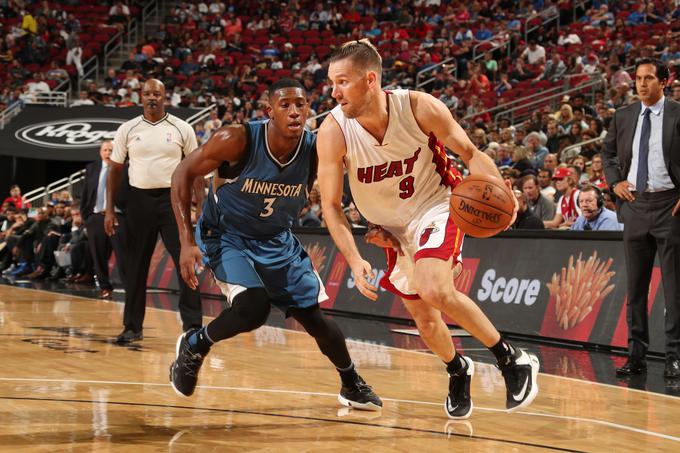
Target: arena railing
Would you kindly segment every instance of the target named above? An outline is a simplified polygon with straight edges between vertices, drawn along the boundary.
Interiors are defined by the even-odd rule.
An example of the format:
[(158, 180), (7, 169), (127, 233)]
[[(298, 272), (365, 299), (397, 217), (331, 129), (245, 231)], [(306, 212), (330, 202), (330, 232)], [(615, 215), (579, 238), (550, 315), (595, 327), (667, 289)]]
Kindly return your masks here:
[(49, 203), (52, 194), (64, 190), (68, 190), (72, 199), (76, 198), (82, 190), (82, 184), (84, 184), (85, 171), (84, 169), (69, 175), (68, 177), (62, 178), (47, 185), (35, 189), (23, 195), (24, 200), (31, 203), (32, 207), (37, 208), (45, 206)]
[(55, 106), (60, 107), (66, 107), (68, 104), (68, 93), (59, 91), (52, 91), (50, 92), (41, 92), (35, 94), (35, 100), (32, 101), (30, 100), (25, 101), (26, 104), (38, 104)]
[(581, 77), (585, 74), (574, 74), (566, 75), (564, 78), (566, 82), (566, 88), (562, 85), (551, 88), (525, 96), (520, 97), (508, 102), (501, 104), (495, 106), (476, 113), (464, 116), (462, 119), (467, 120), (483, 114), (490, 113), (494, 114), (496, 112), (501, 111), (501, 113), (508, 111), (513, 108), (518, 107), (522, 107), (528, 105), (530, 101), (539, 97), (543, 98), (547, 95), (556, 96), (567, 94), (568, 91), (574, 88), (589, 88), (592, 81), (602, 82), (602, 73), (596, 73), (590, 74), (590, 81), (573, 87), (569, 85), (569, 80), (576, 77)]
[[(510, 34), (508, 33), (499, 33), (491, 37), (476, 44), (473, 48), (473, 61), (477, 60), (484, 57), (488, 53), (493, 52), (499, 49), (506, 48), (507, 58), (511, 57), (511, 42), (509, 38)], [(489, 44), (491, 44), (491, 47), (487, 48), (480, 52), (479, 53), (479, 48)], [(493, 44), (495, 40), (497, 43)]]
[(595, 138), (579, 142), (568, 146), (563, 149), (560, 154), (561, 160), (560, 158), (561, 163), (566, 163), (566, 158), (568, 158), (571, 153), (569, 152), (576, 149), (580, 149), (582, 146), (603, 141), (606, 136), (600, 136)]
[[(428, 74), (434, 72), (441, 67), (449, 71), (449, 73), (454, 75), (454, 77), (457, 77), (457, 66), (455, 57), (450, 57), (436, 64), (427, 67), (417, 72), (416, 77), (416, 84), (415, 89), (421, 89), (423, 86), (432, 81), (435, 80), (435, 77), (431, 77), (426, 80), (422, 81), (422, 78)], [(448, 65), (451, 61), (455, 62), (452, 65)], [(382, 88), (388, 88), (387, 86)]]
[[(531, 115), (532, 111), (530, 108), (534, 106), (534, 110), (543, 107), (549, 107), (552, 109), (556, 109), (565, 95), (580, 93), (584, 94), (588, 90), (592, 92), (603, 87), (604, 81), (602, 77), (593, 79), (589, 82), (572, 87), (547, 96), (545, 96), (545, 92), (541, 93), (540, 99), (530, 101), (495, 114), (494, 117), (494, 122), (496, 125), (501, 118), (506, 118), (510, 119), (511, 123), (515, 124), (522, 121)], [(476, 113), (474, 116), (480, 115)]]
[(125, 26), (124, 31), (117, 32), (104, 46), (103, 53), (104, 52), (102, 69), (107, 70), (110, 66), (110, 60), (113, 54), (120, 51), (124, 43), (131, 46), (137, 45), (138, 36), (146, 36), (146, 27), (151, 23), (159, 24), (159, 0), (147, 3), (142, 9), (141, 14), (141, 18), (132, 18)]
[(22, 110), (22, 101), (16, 101), (11, 104), (4, 110), (0, 112), (0, 130), (4, 129), (4, 128), (11, 120), (13, 118), (19, 114)]
[[(535, 14), (528, 16), (524, 23), (524, 42), (529, 42), (528, 37), (531, 32), (538, 29), (541, 25), (545, 26), (552, 22), (556, 22), (557, 32), (560, 30), (560, 13), (558, 8), (553, 5)], [(540, 25), (532, 25), (532, 22), (539, 17), (541, 21)]]

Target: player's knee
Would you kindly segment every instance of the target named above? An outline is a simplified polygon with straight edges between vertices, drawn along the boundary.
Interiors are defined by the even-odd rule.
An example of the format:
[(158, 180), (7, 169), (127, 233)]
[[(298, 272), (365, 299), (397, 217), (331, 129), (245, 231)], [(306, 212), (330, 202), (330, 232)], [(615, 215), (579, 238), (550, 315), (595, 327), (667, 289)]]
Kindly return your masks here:
[(422, 318), (416, 319), (416, 324), (420, 335), (424, 338), (430, 338), (434, 337), (439, 327), (440, 321), (435, 318), (428, 317), (426, 318)]
[(251, 331), (257, 329), (266, 322), (270, 312), (271, 306), (269, 298), (264, 289), (258, 288), (256, 289), (249, 289), (236, 297), (232, 306), (232, 310), (234, 310), (240, 322), (242, 331)]
[(443, 307), (447, 298), (450, 298), (451, 292), (447, 288), (440, 284), (432, 284), (428, 282), (425, 282), (419, 286), (418, 291), (420, 298), (430, 305), (436, 308)]

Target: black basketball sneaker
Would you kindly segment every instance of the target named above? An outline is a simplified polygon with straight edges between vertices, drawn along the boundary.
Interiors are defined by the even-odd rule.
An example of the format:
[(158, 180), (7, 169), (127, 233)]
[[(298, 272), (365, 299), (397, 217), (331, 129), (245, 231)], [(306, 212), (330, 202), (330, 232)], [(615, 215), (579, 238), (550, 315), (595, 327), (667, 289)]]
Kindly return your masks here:
[(338, 396), (338, 401), (345, 406), (363, 410), (376, 411), (381, 410), (383, 404), (380, 398), (376, 395), (372, 389), (358, 374), (357, 377), (350, 387), (343, 385)]
[(461, 374), (449, 374), (449, 393), (446, 399), (445, 406), (445, 410), (448, 417), (452, 419), (467, 419), (473, 411), (473, 405), (470, 394), (470, 386), (472, 377), (474, 374), (474, 363), (469, 357), (461, 356), (467, 363), (467, 368), (458, 372)]
[(192, 395), (196, 387), (198, 374), (204, 359), (203, 355), (191, 351), (187, 338), (199, 329), (195, 328), (187, 331), (178, 338), (176, 346), (176, 358), (170, 367), (170, 379), (173, 389), (178, 395), (187, 397)]
[(511, 412), (521, 409), (530, 405), (538, 394), (538, 389), (537, 376), (540, 366), (539, 361), (537, 357), (522, 350), (518, 350), (518, 354), (506, 365), (499, 365), (506, 384), (506, 409)]

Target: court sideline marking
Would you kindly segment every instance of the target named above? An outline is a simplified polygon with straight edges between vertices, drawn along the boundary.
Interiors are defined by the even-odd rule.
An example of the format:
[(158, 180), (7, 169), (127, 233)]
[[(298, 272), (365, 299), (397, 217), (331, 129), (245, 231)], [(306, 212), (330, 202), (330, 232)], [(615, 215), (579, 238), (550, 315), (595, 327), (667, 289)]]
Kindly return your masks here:
[[(516, 414), (591, 423), (618, 429), (629, 431), (673, 441), (680, 442), (680, 437), (659, 433), (630, 426), (596, 419), (525, 411), (517, 411)], [(157, 387), (171, 387), (169, 383), (140, 382), (130, 381), (81, 380), (67, 379), (31, 378), (18, 378), (0, 377), (0, 381), (37, 382), (65, 383), (86, 384), (111, 385), (146, 386)], [(296, 390), (272, 389), (222, 386), (209, 386), (197, 385), (198, 389), (268, 393), (287, 394), (338, 398), (336, 393), (300, 391)], [(431, 406), (440, 406), (443, 404), (425, 401), (388, 398), (380, 398), (385, 401)], [(490, 408), (475, 406), (476, 410), (506, 413), (505, 409)]]

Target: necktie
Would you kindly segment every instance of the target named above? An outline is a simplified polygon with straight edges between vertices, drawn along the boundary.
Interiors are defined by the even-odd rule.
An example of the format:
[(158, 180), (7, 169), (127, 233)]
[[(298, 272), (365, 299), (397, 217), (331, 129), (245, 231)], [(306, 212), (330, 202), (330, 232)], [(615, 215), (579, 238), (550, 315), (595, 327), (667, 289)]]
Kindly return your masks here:
[(98, 213), (104, 211), (105, 207), (106, 197), (105, 199), (106, 189), (106, 183), (107, 175), (109, 167), (107, 166), (102, 168), (102, 171), (100, 172), (100, 176), (97, 189), (97, 197), (94, 212)]
[(650, 118), (651, 110), (647, 107), (644, 112), (644, 116), (641, 131), (639, 148), (638, 165), (636, 182), (636, 186), (635, 188), (638, 193), (643, 193), (646, 188), (648, 176), (648, 166), (649, 144), (651, 129), (651, 122)]

